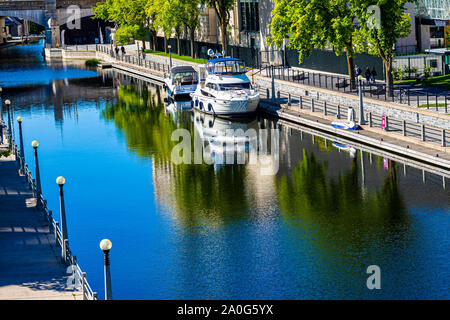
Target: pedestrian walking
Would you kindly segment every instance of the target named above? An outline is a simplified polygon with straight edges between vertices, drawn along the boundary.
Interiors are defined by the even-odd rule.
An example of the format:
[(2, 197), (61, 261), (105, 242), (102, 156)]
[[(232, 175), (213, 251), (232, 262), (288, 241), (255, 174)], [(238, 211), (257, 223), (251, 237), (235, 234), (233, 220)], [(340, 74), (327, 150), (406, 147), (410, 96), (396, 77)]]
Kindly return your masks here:
[(121, 49), (122, 55), (124, 56), (126, 52), (125, 53), (125, 49), (123, 45), (122, 44)]
[(355, 78), (357, 82), (359, 75), (361, 75), (362, 71), (360, 67), (357, 65), (355, 65)]
[(116, 45), (115, 50), (116, 58), (120, 57), (119, 56), (119, 49)]
[(374, 84), (376, 82), (376, 78), (377, 74), (375, 67), (373, 67), (371, 73), (371, 79)]
[(370, 81), (371, 75), (371, 71), (369, 67), (366, 67), (365, 73), (365, 77), (368, 84)]

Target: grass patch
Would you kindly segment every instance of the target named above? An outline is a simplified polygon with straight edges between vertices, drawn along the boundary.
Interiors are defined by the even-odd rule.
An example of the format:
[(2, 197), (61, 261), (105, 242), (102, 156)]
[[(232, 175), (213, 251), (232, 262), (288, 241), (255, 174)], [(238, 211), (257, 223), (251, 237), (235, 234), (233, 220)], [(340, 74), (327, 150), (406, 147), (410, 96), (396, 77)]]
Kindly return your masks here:
[[(431, 104), (430, 102), (429, 107), (430, 109), (434, 109), (436, 108), (436, 104), (435, 103)], [(445, 107), (445, 103), (438, 103), (437, 107), (439, 108), (443, 108)], [(420, 105), (419, 108), (426, 108), (429, 106), (426, 104), (422, 105)]]
[(100, 60), (98, 59), (90, 59), (86, 61), (85, 64), (88, 67), (96, 67), (100, 62)]
[(444, 76), (430, 77), (425, 79), (422, 83), (414, 79), (412, 80), (406, 80), (396, 81), (395, 84), (403, 85), (412, 84), (419, 84), (425, 86), (437, 88), (446, 90), (450, 90), (450, 75), (446, 75)]
[[(189, 56), (180, 56), (176, 54), (172, 53), (171, 55), (173, 59), (181, 60), (195, 63), (204, 64), (208, 61), (206, 59), (194, 58), (193, 58)], [(144, 52), (146, 53), (153, 54), (161, 56), (169, 57), (169, 54), (161, 51), (157, 51), (148, 49), (145, 49)]]

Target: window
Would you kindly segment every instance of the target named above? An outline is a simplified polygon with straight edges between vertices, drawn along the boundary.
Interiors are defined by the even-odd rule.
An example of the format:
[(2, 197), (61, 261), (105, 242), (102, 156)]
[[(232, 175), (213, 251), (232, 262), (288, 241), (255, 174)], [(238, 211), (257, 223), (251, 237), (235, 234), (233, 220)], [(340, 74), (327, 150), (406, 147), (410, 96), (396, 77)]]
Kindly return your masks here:
[(231, 84), (220, 84), (220, 90), (222, 91), (231, 90), (235, 90), (250, 89), (250, 83), (235, 83)]
[(258, 0), (240, 0), (240, 21), (241, 31), (259, 31), (259, 5)]

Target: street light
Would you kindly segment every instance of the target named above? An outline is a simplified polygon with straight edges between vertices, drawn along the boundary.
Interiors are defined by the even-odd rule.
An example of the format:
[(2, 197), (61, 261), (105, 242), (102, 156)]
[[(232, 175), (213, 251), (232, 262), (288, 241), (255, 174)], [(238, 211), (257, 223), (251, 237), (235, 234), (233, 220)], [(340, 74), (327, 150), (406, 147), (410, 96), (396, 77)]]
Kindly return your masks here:
[(63, 176), (59, 176), (58, 178), (57, 176), (56, 183), (58, 184), (60, 191), (60, 218), (61, 222), (62, 244), (62, 260), (64, 264), (66, 261), (66, 247), (68, 244), (68, 233), (66, 219), (65, 209), (64, 196), (63, 187), (65, 183), (65, 179)]
[(25, 162), (24, 153), (23, 137), (22, 130), (22, 124), (23, 118), (19, 116), (16, 120), (17, 120), (19, 127), (20, 146), (20, 162), (19, 160), (20, 166), (20, 170), (22, 174), (24, 171), (24, 164)]
[(169, 53), (170, 67), (170, 69), (172, 69), (172, 65), (171, 50), (171, 45), (170, 44), (168, 45)]
[(104, 254), (104, 266), (105, 288), (105, 300), (112, 300), (111, 276), (110, 271), (110, 267), (109, 252), (112, 247), (112, 242), (108, 239), (103, 239), (100, 243), (100, 247)]
[(5, 99), (5, 104), (7, 108), (8, 116), (8, 124), (11, 137), (12, 135), (12, 124), (11, 119), (10, 106), (11, 102), (8, 98), (6, 101)]
[(40, 174), (38, 156), (37, 149), (39, 145), (39, 142), (35, 140), (33, 141), (32, 142), (32, 146), (34, 149), (35, 162), (36, 182), (37, 196), (36, 194), (37, 201), (37, 205), (39, 208), (40, 204), (40, 196), (42, 192), (41, 185)]
[(359, 123), (360, 125), (364, 125), (365, 123), (364, 116), (364, 112), (363, 95), (362, 82), (364, 78), (362, 75), (360, 75), (358, 76), (359, 84), (359, 97), (360, 101), (359, 106), (359, 110), (360, 114), (359, 115)]

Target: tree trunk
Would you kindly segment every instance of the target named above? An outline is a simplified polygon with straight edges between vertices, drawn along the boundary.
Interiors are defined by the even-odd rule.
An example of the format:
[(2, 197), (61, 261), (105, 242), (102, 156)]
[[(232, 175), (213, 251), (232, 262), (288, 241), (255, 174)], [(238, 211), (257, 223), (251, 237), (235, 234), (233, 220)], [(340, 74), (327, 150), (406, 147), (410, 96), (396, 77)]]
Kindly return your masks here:
[(190, 42), (191, 52), (191, 56), (192, 58), (196, 58), (194, 50), (195, 46), (194, 47), (195, 35), (195, 29), (190, 29)]
[(152, 35), (153, 41), (153, 50), (156, 51), (157, 49), (157, 35), (156, 31), (153, 31)]
[(222, 39), (222, 50), (225, 51), (226, 54), (228, 54), (228, 42), (227, 27), (227, 23), (226, 21), (222, 21), (220, 26), (220, 30)]
[(167, 53), (168, 53), (168, 47), (167, 49), (168, 40), (164, 34), (164, 52)]
[(181, 47), (180, 32), (177, 32), (177, 52), (178, 56), (181, 56)]
[(356, 88), (355, 75), (354, 61), (351, 51), (350, 53), (348, 49), (346, 49), (346, 53), (348, 69), (348, 74), (350, 78), (350, 87), (352, 90)]
[(143, 53), (146, 49), (146, 43), (145, 39), (146, 41), (145, 37), (143, 37), (142, 44), (142, 51)]
[(385, 82), (388, 89), (388, 94), (391, 98), (393, 96), (394, 92), (393, 88), (394, 84), (392, 72), (392, 57), (389, 56), (384, 59), (383, 60), (385, 68)]

